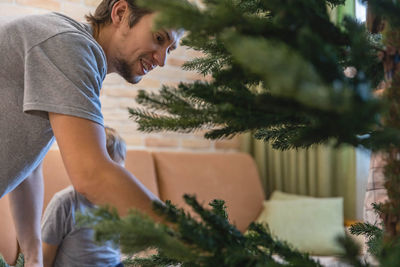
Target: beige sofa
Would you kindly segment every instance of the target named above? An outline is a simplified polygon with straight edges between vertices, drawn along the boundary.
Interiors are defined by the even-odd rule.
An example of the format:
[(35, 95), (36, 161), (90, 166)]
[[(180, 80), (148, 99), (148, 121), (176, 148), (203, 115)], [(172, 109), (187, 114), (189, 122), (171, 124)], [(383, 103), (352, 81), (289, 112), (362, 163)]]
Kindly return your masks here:
[[(235, 224), (239, 230), (244, 231), (250, 223), (257, 218), (262, 209), (262, 202), (265, 197), (255, 163), (249, 155), (242, 153), (212, 153), (208, 154), (165, 152), (154, 152), (129, 150), (127, 154), (126, 168), (134, 174), (146, 186), (163, 201), (169, 200), (181, 206), (185, 206), (182, 197), (184, 193), (195, 194), (201, 203), (206, 204), (217, 197), (226, 201), (227, 209), (231, 222)], [(54, 194), (70, 184), (69, 180), (63, 165), (61, 157), (58, 151), (50, 151), (45, 158), (43, 165), (45, 184), (45, 190), (44, 205), (46, 206)], [(0, 201), (0, 252), (10, 264), (15, 262), (18, 252), (18, 246), (16, 236), (8, 206), (8, 197), (3, 197)]]

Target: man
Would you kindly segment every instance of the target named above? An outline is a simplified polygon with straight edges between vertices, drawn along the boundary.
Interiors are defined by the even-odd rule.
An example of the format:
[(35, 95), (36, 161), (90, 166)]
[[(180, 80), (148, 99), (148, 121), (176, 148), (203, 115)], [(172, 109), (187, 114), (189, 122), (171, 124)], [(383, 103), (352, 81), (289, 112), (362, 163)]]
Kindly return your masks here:
[[(81, 226), (76, 223), (76, 214), (80, 212), (84, 214), (96, 206), (70, 186), (54, 194), (47, 207), (44, 212), (41, 226), (43, 254), (43, 263), (44, 267), (86, 266), (109, 266), (122, 267), (120, 251), (117, 244), (109, 241), (99, 244), (93, 240), (94, 234), (94, 230), (90, 228)], [(124, 166), (126, 157), (126, 146), (125, 142), (114, 129), (105, 126), (106, 140), (106, 148), (111, 159), (119, 165)]]
[(55, 138), (57, 142), (70, 178), (76, 190), (92, 202), (99, 205), (107, 203), (116, 207), (121, 215), (125, 215), (128, 209), (136, 208), (157, 219), (151, 208), (151, 202), (158, 199), (132, 175), (122, 167), (111, 160), (106, 149), (102, 114), (100, 110), (99, 92), (106, 73), (117, 72), (130, 83), (137, 83), (147, 73), (157, 66), (164, 66), (168, 53), (176, 47), (180, 36), (180, 32), (165, 29), (154, 31), (152, 27), (155, 14), (148, 10), (136, 7), (133, 0), (104, 0), (98, 7), (94, 14), (87, 17), (91, 25), (82, 24), (60, 14), (36, 15), (0, 23), (0, 57), (2, 64), (0, 74), (0, 197), (10, 192), (11, 206), (21, 250), (25, 257), (26, 266), (42, 266), (40, 227), (43, 193), (43, 184), (39, 165)]

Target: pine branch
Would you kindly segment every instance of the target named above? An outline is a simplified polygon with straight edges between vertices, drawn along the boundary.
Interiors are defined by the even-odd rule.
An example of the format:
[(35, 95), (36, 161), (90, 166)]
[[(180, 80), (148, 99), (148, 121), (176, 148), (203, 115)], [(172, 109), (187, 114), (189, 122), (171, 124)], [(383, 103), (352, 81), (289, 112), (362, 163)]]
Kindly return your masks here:
[(381, 255), (382, 249), (383, 234), (383, 230), (374, 225), (367, 223), (355, 223), (357, 224), (353, 224), (350, 228), (350, 233), (354, 235), (363, 235), (366, 237), (367, 241), (366, 243), (368, 248), (368, 252), (373, 255), (377, 256)]
[(188, 71), (192, 71), (196, 70), (197, 71), (203, 75), (212, 74), (210, 73), (216, 72), (229, 64), (229, 63), (228, 59), (222, 58), (217, 58), (212, 56), (208, 56), (210, 57), (196, 58), (188, 62), (185, 62), (182, 67), (183, 69)]
[[(324, 85), (311, 65), (307, 63), (298, 55), (283, 44), (276, 44), (263, 39), (257, 39), (244, 37), (229, 33), (226, 38), (227, 45), (233, 55), (245, 68), (249, 68), (253, 72), (258, 74), (272, 94), (295, 99), (301, 103), (313, 107), (317, 107), (323, 110), (328, 109), (346, 108), (346, 106), (338, 106), (337, 102), (333, 103), (333, 99), (339, 98), (343, 104), (347, 104), (349, 96), (345, 90), (339, 91), (337, 96), (333, 95), (334, 91)], [(269, 64), (264, 64), (267, 57)], [(282, 73), (281, 69), (285, 69), (286, 73)]]
[[(204, 10), (180, 0), (162, 1), (150, 0), (143, 4), (162, 11), (163, 15), (160, 19), (166, 25), (181, 25), (189, 31), (184, 43), (204, 53), (204, 57), (188, 62), (185, 67), (206, 74), (212, 74), (213, 82), (196, 82), (192, 84), (181, 84), (176, 88), (163, 88), (159, 94), (145, 95), (140, 93), (137, 100), (154, 113), (147, 113), (142, 110), (130, 110), (143, 131), (157, 131), (168, 130), (187, 132), (211, 127), (204, 137), (211, 138), (229, 138), (236, 134), (259, 129), (258, 137), (267, 140), (275, 140), (274, 147), (285, 149), (295, 147), (306, 147), (335, 139), (337, 144), (346, 143), (353, 145), (363, 144), (380, 148), (392, 136), (377, 133), (380, 123), (376, 114), (385, 110), (385, 105), (373, 97), (372, 89), (381, 77), (382, 69), (377, 60), (376, 54), (377, 40), (368, 35), (363, 26), (349, 18), (339, 27), (330, 22), (325, 1), (320, 0), (310, 1), (273, 0), (269, 1), (206, 1)], [(343, 75), (343, 68), (350, 65), (358, 69), (355, 78), (348, 78)], [(370, 134), (370, 138), (359, 140), (358, 135)], [(340, 4), (344, 1), (328, 1), (333, 5)], [(176, 18), (176, 12), (189, 15)], [(376, 145), (372, 142), (379, 138), (383, 141)], [(257, 92), (251, 90), (258, 86)]]
[[(151, 94), (141, 91), (138, 100), (142, 105), (155, 109), (164, 110), (164, 114), (151, 112), (141, 109), (130, 109), (131, 113), (139, 124), (142, 131), (156, 131), (171, 130), (185, 132), (211, 127), (215, 128), (207, 132), (206, 137), (214, 139), (228, 137), (251, 130), (264, 129), (258, 133), (258, 137), (267, 140), (281, 139), (274, 145), (283, 149), (291, 147), (307, 147), (313, 144), (326, 142), (333, 137), (339, 140), (338, 144), (347, 143), (354, 145), (362, 143), (368, 146), (368, 140), (360, 140), (353, 133), (362, 131), (370, 125), (376, 124), (377, 118), (368, 115), (379, 110), (380, 106), (372, 102), (359, 108), (359, 112), (355, 113), (351, 110), (321, 110), (290, 99), (265, 93), (258, 93), (267, 90), (262, 87), (254, 91), (251, 87), (237, 85), (233, 87), (220, 86), (216, 87), (216, 84), (228, 83), (223, 74), (214, 83), (197, 82), (193, 84), (180, 84), (177, 89), (173, 88), (163, 87), (159, 94)], [(381, 136), (382, 140), (381, 144), (388, 143), (386, 139), (397, 135)], [(286, 131), (290, 125), (296, 128), (302, 126), (295, 131)], [(371, 138), (377, 139), (377, 134), (371, 134)], [(265, 129), (272, 129), (267, 131), (270, 136), (265, 134)], [(285, 145), (286, 140), (294, 142)], [(284, 135), (292, 133), (292, 137)], [(281, 125), (287, 125), (284, 129)]]
[[(120, 218), (116, 212), (105, 207), (93, 211), (89, 214), (78, 216), (79, 225), (93, 226), (96, 232), (95, 236), (98, 241), (109, 240), (120, 243), (123, 254), (132, 255), (141, 250), (156, 248), (156, 253), (146, 257), (140, 257), (130, 256), (124, 263), (134, 266), (168, 266), (172, 265), (189, 266), (273, 266), (322, 266), (307, 255), (292, 249), (287, 244), (273, 239), (266, 228), (261, 225), (253, 225), (250, 229), (250, 235), (243, 235), (229, 222), (224, 201), (220, 200), (215, 200), (210, 203), (211, 209), (205, 209), (199, 204), (194, 196), (185, 195), (184, 198), (186, 202), (193, 210), (196, 215), (196, 219), (182, 209), (178, 208), (167, 201), (165, 205), (154, 201), (154, 210), (168, 221), (171, 227), (155, 223), (147, 217), (135, 211), (131, 211), (127, 217)], [(271, 255), (276, 255), (284, 261), (278, 260)]]
[[(383, 80), (383, 69), (380, 61), (378, 58), (378, 51), (382, 49), (382, 40), (380, 35), (373, 35), (367, 32), (364, 25), (346, 16), (343, 23), (346, 33), (350, 36), (349, 41), (349, 46), (352, 48), (348, 51), (344, 51), (345, 57), (341, 59), (346, 66), (352, 66), (357, 69), (357, 73), (355, 77), (349, 81), (354, 84), (355, 89), (367, 91), (365, 85), (374, 88)], [(360, 95), (367, 94), (371, 92), (359, 92)], [(357, 87), (357, 83), (361, 85)], [(364, 85), (364, 88), (360, 87)]]
[(363, 261), (358, 258), (361, 254), (361, 247), (353, 240), (352, 240), (350, 236), (346, 235), (346, 236), (339, 237), (337, 238), (337, 242), (344, 248), (345, 254), (341, 256), (341, 257), (343, 261), (348, 263), (352, 266), (357, 267), (366, 267), (370, 266), (367, 262)]
[(191, 261), (195, 256), (194, 252), (183, 243), (178, 237), (173, 235), (173, 231), (164, 225), (158, 224), (148, 217), (136, 211), (131, 211), (127, 217), (120, 218), (115, 210), (111, 210), (106, 207), (94, 210), (93, 213), (79, 216), (77, 219), (79, 225), (93, 226), (95, 233), (95, 239), (100, 242), (110, 240), (120, 244), (122, 253), (131, 254), (146, 250), (155, 248), (169, 255), (168, 263), (172, 259), (179, 261)]
[(273, 238), (270, 233), (266, 225), (256, 223), (252, 223), (249, 227), (248, 232), (249, 243), (258, 248), (263, 247), (262, 251), (263, 251), (269, 255), (277, 255), (287, 262), (289, 266), (315, 266), (322, 267), (319, 263), (314, 261), (308, 254), (299, 252), (286, 243), (279, 240)]
[(158, 255), (152, 255), (149, 257), (145, 258), (135, 257), (131, 259), (124, 260), (123, 264), (127, 266), (148, 267), (157, 267), (162, 266), (164, 267), (179, 266), (180, 262), (175, 260), (170, 259), (166, 259), (165, 257)]
[(383, 244), (383, 246), (381, 252), (381, 253), (378, 257), (379, 262), (380, 266), (389, 267), (395, 267), (399, 265), (400, 259), (400, 242), (399, 238), (395, 238), (397, 239), (390, 241), (392, 242), (385, 242), (385, 244), (384, 245), (382, 241), (381, 244)]
[(24, 261), (24, 257), (22, 253), (19, 253), (17, 260), (15, 265), (11, 266), (8, 264), (7, 263), (1, 254), (0, 255), (0, 267), (23, 267), (25, 262)]

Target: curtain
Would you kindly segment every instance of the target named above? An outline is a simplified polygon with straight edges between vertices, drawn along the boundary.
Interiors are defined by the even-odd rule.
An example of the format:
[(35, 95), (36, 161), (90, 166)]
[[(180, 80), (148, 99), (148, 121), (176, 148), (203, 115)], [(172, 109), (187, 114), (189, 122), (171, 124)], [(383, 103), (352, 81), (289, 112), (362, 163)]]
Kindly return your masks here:
[(356, 219), (356, 157), (355, 148), (344, 146), (337, 148), (327, 145), (323, 145), (314, 146), (308, 149), (303, 149), (283, 151), (273, 149), (270, 144), (255, 139), (249, 134), (242, 135), (242, 151), (249, 153), (254, 157), (259, 171), (263, 187), (267, 197), (275, 190), (279, 190), (284, 192), (317, 197), (333, 197), (340, 196), (344, 198), (344, 215), (346, 219), (351, 220)]

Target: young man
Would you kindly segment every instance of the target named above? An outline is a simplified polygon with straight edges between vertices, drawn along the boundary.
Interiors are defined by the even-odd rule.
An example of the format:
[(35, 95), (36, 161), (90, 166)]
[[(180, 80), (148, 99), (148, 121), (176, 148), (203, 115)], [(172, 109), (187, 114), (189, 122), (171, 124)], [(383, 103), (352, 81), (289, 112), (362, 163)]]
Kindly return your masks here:
[[(41, 229), (42, 230), (43, 250), (43, 259), (44, 267), (85, 266), (106, 266), (119, 267), (123, 265), (120, 262), (120, 252), (118, 246), (109, 241), (100, 245), (94, 242), (94, 230), (86, 227), (78, 227), (76, 224), (76, 213), (79, 212), (83, 214), (96, 206), (82, 195), (77, 192), (71, 185), (63, 190), (55, 194), (49, 203), (44, 213)], [(122, 166), (124, 166), (126, 155), (126, 144), (114, 129), (105, 126), (107, 152), (113, 161)]]
[(106, 73), (117, 72), (129, 82), (136, 83), (147, 73), (157, 66), (164, 66), (167, 54), (177, 46), (180, 36), (178, 31), (167, 29), (154, 31), (152, 27), (155, 14), (147, 10), (136, 7), (133, 0), (104, 0), (99, 6), (93, 16), (89, 16), (90, 25), (79, 23), (63, 15), (54, 13), (45, 15), (30, 16), (0, 23), (0, 59), (2, 63), (0, 70), (0, 139), (0, 197), (11, 192), (11, 206), (21, 250), (25, 257), (26, 266), (42, 266), (40, 223), (43, 194), (43, 184), (39, 165), (55, 138), (71, 181), (76, 190), (94, 204), (108, 204), (116, 207), (120, 214), (124, 215), (129, 209), (136, 208), (156, 218), (152, 210), (151, 202), (158, 199), (132, 175), (122, 167), (111, 160), (106, 150), (103, 120), (100, 108), (99, 93)]

